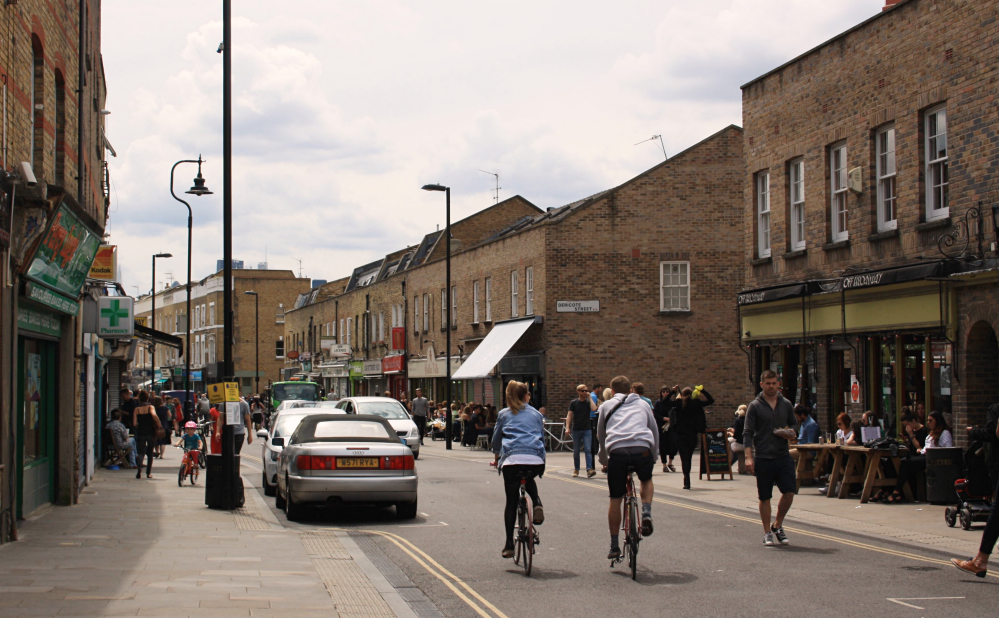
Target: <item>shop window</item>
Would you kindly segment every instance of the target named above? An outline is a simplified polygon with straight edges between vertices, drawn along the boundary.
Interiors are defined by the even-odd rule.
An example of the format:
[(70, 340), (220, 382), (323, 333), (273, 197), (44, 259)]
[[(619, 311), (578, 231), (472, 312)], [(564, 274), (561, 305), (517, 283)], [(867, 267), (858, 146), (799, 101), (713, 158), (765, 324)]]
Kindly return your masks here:
[(805, 231), (805, 204), (804, 181), (804, 159), (800, 157), (791, 161), (789, 165), (789, 190), (791, 251), (798, 251), (806, 248)]
[(876, 164), (877, 186), (877, 228), (879, 232), (893, 230), (897, 228), (896, 197), (896, 183), (895, 130), (893, 126), (879, 130), (876, 136)]
[(831, 217), (831, 241), (836, 242), (848, 240), (848, 193), (847, 170), (847, 149), (845, 141), (830, 147), (829, 151), (831, 195), (830, 211)]
[(949, 216), (949, 196), (948, 192), (949, 180), (947, 140), (947, 123), (946, 108), (942, 106), (925, 112), (925, 132), (924, 159), (926, 167), (925, 177), (926, 191), (926, 221), (942, 218)]

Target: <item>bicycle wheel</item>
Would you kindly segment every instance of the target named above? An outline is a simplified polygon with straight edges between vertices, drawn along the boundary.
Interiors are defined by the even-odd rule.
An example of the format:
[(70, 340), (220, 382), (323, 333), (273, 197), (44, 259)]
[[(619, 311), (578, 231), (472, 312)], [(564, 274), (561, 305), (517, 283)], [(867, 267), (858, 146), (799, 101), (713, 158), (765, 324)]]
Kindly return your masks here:
[(532, 567), (534, 549), (534, 545), (533, 506), (529, 496), (524, 495), (521, 504), (523, 508), (522, 521), (523, 526), (520, 537), (523, 548), (524, 568), (526, 576), (530, 576)]
[(526, 509), (522, 498), (518, 508), (517, 519), (517, 526), (515, 542), (516, 546), (515, 564), (520, 565), (522, 557), (526, 548), (525, 538), (526, 514)]
[(181, 464), (179, 471), (178, 482), (178, 486), (183, 487), (183, 485), (185, 477), (185, 465)]
[(637, 575), (637, 557), (639, 540), (639, 536), (637, 512), (637, 505), (635, 499), (630, 499), (628, 504), (629, 516), (629, 525), (627, 533), (628, 537), (627, 542), (629, 550), (629, 565), (631, 569), (632, 579), (636, 581)]

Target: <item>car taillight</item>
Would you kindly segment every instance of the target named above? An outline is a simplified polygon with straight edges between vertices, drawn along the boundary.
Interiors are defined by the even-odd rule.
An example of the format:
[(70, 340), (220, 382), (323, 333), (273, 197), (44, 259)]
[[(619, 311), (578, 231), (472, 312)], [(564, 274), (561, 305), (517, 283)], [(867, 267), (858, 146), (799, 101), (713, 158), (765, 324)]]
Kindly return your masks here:
[(386, 470), (415, 470), (415, 461), (413, 455), (404, 455), (402, 456), (385, 456), (380, 458), (381, 469)]
[(296, 458), (296, 465), (299, 470), (336, 470), (336, 462), (335, 457), (329, 456), (315, 456), (301, 455)]

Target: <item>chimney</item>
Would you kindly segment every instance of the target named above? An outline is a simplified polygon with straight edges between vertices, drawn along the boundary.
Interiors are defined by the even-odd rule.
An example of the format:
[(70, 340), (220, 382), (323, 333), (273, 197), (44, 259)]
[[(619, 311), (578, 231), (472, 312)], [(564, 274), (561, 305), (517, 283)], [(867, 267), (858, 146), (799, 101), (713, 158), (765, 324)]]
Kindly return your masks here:
[(885, 5), (882, 9), (882, 12), (883, 11), (887, 10), (904, 1), (905, 0), (885, 0)]

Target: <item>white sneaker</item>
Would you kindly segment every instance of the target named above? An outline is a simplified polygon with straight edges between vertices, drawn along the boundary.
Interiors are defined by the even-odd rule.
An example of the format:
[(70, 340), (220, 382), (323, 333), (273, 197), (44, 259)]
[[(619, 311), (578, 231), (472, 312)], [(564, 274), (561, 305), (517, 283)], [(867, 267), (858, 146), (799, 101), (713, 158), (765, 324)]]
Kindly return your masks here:
[(775, 544), (774, 534), (771, 532), (767, 532), (764, 536), (763, 544), (766, 546), (774, 546)]
[(772, 528), (772, 532), (773, 534), (781, 545), (789, 545), (789, 540), (784, 532), (783, 527), (777, 528)]

